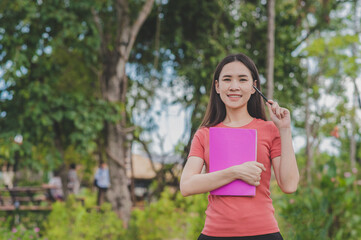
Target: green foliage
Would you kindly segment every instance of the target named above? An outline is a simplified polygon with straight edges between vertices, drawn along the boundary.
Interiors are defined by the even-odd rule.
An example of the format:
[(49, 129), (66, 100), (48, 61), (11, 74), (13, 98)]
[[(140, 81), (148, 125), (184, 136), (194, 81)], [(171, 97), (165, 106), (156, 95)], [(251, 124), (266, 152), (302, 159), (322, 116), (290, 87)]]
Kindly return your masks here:
[(42, 228), (42, 224), (47, 218), (48, 212), (40, 212), (24, 211), (10, 212), (0, 211), (0, 239), (17, 239), (30, 240), (41, 239), (41, 234), (44, 229)]
[(314, 177), (311, 185), (307, 186), (300, 186), (296, 193), (278, 199), (275, 202), (283, 223), (286, 223), (283, 230), (285, 236), (290, 239), (341, 239), (358, 239), (361, 233), (360, 227), (361, 221), (361, 208), (359, 204), (361, 197), (360, 193), (361, 189), (360, 180), (356, 180), (361, 176), (357, 176), (357, 169), (353, 169), (353, 172), (339, 171), (343, 168), (336, 167), (335, 158), (329, 158), (324, 165), (319, 165), (318, 170)]
[(2, 238), (0, 239), (21, 239), (26, 240), (37, 239), (41, 239), (39, 235), (40, 228), (37, 227), (33, 228), (27, 228), (23, 225), (19, 225), (15, 227), (14, 227), (10, 230), (6, 228), (0, 227), (0, 235)]
[(303, 50), (306, 55), (310, 57), (316, 57), (320, 63), (318, 67), (322, 72), (323, 70), (323, 75), (328, 78), (335, 78), (335, 83), (339, 82), (339, 79), (337, 79), (340, 75), (344, 75), (349, 76), (353, 78), (357, 77), (359, 70), (360, 64), (356, 60), (355, 51), (351, 57), (349, 50), (356, 46), (360, 44), (360, 42), (357, 35), (341, 34), (337, 32), (337, 35), (329, 38), (322, 37), (314, 39), (310, 45)]
[(44, 239), (65, 239), (69, 238), (74, 239), (93, 239), (152, 240), (175, 239), (196, 239), (200, 233), (203, 227), (205, 219), (205, 211), (208, 203), (206, 194), (197, 195), (185, 198), (178, 192), (174, 193), (167, 187), (157, 201), (148, 204), (143, 208), (134, 209), (132, 215), (129, 227), (125, 230), (122, 222), (111, 209), (110, 204), (104, 204), (100, 211), (92, 210), (93, 202), (86, 201), (86, 207), (82, 206), (71, 197), (65, 202), (58, 202), (53, 205), (53, 210), (44, 223), (44, 231), (41, 232)]
[(130, 225), (131, 237), (133, 239), (146, 240), (171, 239), (178, 235), (182, 233), (182, 229), (180, 227), (183, 223), (184, 219), (181, 212), (177, 211), (176, 208), (175, 202), (170, 199), (170, 194), (164, 191), (161, 197), (157, 202), (152, 203), (143, 210), (134, 210), (132, 218)]
[(179, 203), (179, 207), (185, 211), (186, 215), (185, 219), (186, 223), (186, 239), (196, 239), (202, 231), (204, 225), (205, 219), (205, 211), (208, 205), (207, 194), (201, 194), (192, 196), (185, 198), (179, 193), (177, 195), (177, 200)]
[[(67, 4), (61, 1), (40, 2), (8, 1), (1, 1), (0, 24), (0, 47), (2, 51), (0, 58), (0, 63), (3, 73), (0, 77), (5, 86), (0, 89), (1, 96), (6, 93), (10, 96), (6, 98), (1, 97), (1, 112), (6, 114), (0, 118), (1, 133), (0, 138), (1, 145), (5, 145), (5, 149), (0, 149), (0, 156), (3, 160), (17, 165), (19, 167), (30, 167), (34, 169), (53, 169), (59, 166), (63, 161), (61, 154), (72, 145), (82, 157), (87, 157), (96, 147), (95, 141), (103, 127), (104, 121), (110, 119), (114, 121), (119, 120), (119, 114), (115, 107), (99, 99), (99, 90), (97, 82), (97, 47), (99, 47), (98, 35), (94, 34), (89, 16), (91, 1)], [(24, 138), (22, 144), (16, 144), (13, 140), (16, 135), (20, 135)]]
[(129, 231), (127, 235), (129, 239), (150, 240), (173, 239), (196, 239), (200, 233), (203, 227), (205, 218), (204, 212), (208, 202), (205, 195), (198, 195), (185, 198), (178, 192), (175, 195), (171, 193), (169, 189), (166, 189), (161, 195), (159, 200), (148, 205), (143, 209), (137, 209), (133, 211), (132, 219), (131, 219)]
[[(2, 69), (0, 77), (1, 85), (0, 91), (1, 107), (0, 127), (2, 131), (0, 137), (0, 159), (22, 167), (51, 170), (64, 163), (64, 154), (70, 149), (78, 159), (95, 160), (91, 157), (97, 147), (103, 143), (104, 123), (118, 123), (121, 119), (122, 113), (126, 110), (125, 102), (110, 103), (102, 99), (102, 89), (99, 83), (102, 73), (108, 71), (107, 59), (112, 58), (110, 53), (100, 58), (101, 37), (104, 33), (109, 49), (115, 49), (118, 43), (116, 37), (122, 27), (115, 13), (116, 9), (114, 2), (98, 0), (84, 1), (62, 1), (52, 0), (43, 2), (39, 1), (3, 0), (0, 4), (0, 68)], [(134, 20), (145, 1), (129, 1), (131, 15)], [(17, 134), (23, 136), (23, 144), (20, 146), (12, 141)], [(98, 29), (93, 14), (98, 13), (102, 30)], [(147, 91), (142, 98), (147, 99), (151, 94)], [(97, 149), (101, 153), (104, 149)]]
[(95, 209), (88, 210), (75, 201), (74, 197), (70, 197), (66, 202), (58, 202), (53, 205), (53, 209), (47, 220), (44, 224), (45, 230), (44, 237), (50, 240), (54, 239), (68, 239), (70, 238), (75, 240), (80, 239), (87, 239), (91, 240), (96, 239), (123, 239), (125, 232), (122, 221), (117, 216), (114, 211), (112, 211), (110, 204), (104, 204), (99, 211)]
[[(196, 239), (202, 230), (205, 219), (205, 212), (208, 203), (206, 194), (201, 194), (184, 198), (179, 192), (174, 193), (167, 187), (157, 201), (147, 204), (142, 208), (138, 208), (133, 210), (129, 228), (125, 230), (122, 223), (111, 209), (110, 204), (105, 204), (98, 212), (93, 207), (96, 200), (88, 196), (84, 207), (71, 198), (66, 202), (58, 202), (53, 205), (53, 210), (47, 218), (43, 218), (43, 226), (35, 224), (29, 220), (13, 229), (14, 224), (3, 225), (0, 229), (2, 235), (11, 237), (21, 233), (25, 236), (41, 235), (42, 239), (93, 239), (152, 240), (175, 239)], [(355, 169), (351, 172), (345, 172), (335, 165), (335, 159), (329, 157), (318, 168), (311, 186), (300, 186), (296, 194), (284, 195), (276, 186), (276, 181), (273, 181), (272, 194), (281, 231), (285, 239), (301, 240), (306, 239), (356, 239), (361, 233), (358, 227), (361, 223), (360, 191), (361, 192), (360, 175)], [(21, 239), (32, 239), (25, 237)]]
[[(79, 94), (58, 94), (57, 90), (49, 85), (35, 82), (29, 84), (27, 90), (20, 91), (19, 95), (15, 94), (17, 101), (24, 102), (17, 110), (22, 110), (21, 114), (12, 110), (13, 106), (11, 102), (5, 102), (3, 108), (7, 113), (7, 118), (1, 119), (0, 123), (7, 131), (2, 132), (0, 136), (7, 146), (3, 151), (4, 158), (11, 162), (15, 162), (16, 152), (19, 152), (19, 156), (25, 160), (20, 162), (20, 167), (39, 165), (48, 169), (53, 169), (61, 160), (58, 150), (66, 151), (67, 148), (73, 148), (83, 158), (94, 151), (96, 148), (96, 141), (100, 132), (103, 128), (106, 120), (113, 122), (119, 120), (120, 115), (116, 107), (102, 100), (88, 99), (83, 95)], [(16, 134), (20, 134), (24, 137), (21, 145), (14, 143), (13, 139)], [(58, 149), (60, 145), (63, 149)]]

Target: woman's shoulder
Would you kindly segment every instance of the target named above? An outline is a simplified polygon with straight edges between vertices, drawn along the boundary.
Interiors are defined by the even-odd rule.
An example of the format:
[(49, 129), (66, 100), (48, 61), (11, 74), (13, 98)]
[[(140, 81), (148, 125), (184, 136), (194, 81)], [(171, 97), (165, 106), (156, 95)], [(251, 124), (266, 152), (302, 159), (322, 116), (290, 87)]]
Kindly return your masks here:
[(276, 126), (273, 121), (260, 119), (256, 119), (256, 124), (263, 127), (276, 128)]
[(209, 133), (209, 128), (204, 126), (202, 126), (198, 128), (194, 135), (195, 136), (201, 137), (202, 136), (207, 136)]
[(276, 134), (278, 133), (278, 129), (274, 123), (273, 121), (263, 120), (258, 118), (255, 124), (255, 128), (260, 130), (262, 132), (270, 134)]

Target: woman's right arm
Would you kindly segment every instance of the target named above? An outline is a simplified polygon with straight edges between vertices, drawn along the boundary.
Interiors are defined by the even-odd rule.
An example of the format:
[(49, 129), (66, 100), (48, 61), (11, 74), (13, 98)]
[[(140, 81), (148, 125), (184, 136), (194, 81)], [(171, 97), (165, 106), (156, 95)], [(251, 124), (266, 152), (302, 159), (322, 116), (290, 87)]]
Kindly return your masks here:
[(201, 172), (204, 164), (204, 160), (198, 157), (192, 156), (189, 157), (183, 170), (180, 182), (180, 191), (183, 196), (188, 196), (201, 193), (205, 193), (211, 191), (224, 185), (234, 180), (235, 180), (234, 176), (229, 168), (224, 170), (210, 173), (202, 174)]
[(229, 183), (237, 179), (241, 179), (253, 185), (258, 186), (262, 169), (265, 170), (263, 164), (256, 162), (249, 162), (245, 164), (235, 166), (219, 171), (210, 173), (202, 174), (201, 172), (204, 164), (204, 160), (198, 157), (193, 156), (189, 157), (183, 170), (180, 182), (180, 191), (183, 196), (189, 196), (191, 195), (209, 192), (220, 187)]

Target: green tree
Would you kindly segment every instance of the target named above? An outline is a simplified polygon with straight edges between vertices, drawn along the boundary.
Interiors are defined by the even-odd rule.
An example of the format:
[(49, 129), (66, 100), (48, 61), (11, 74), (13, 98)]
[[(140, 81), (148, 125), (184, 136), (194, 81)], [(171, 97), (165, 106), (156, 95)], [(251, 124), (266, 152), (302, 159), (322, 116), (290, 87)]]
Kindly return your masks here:
[[(53, 152), (51, 159), (59, 164), (63, 163), (64, 153), (68, 147), (75, 145), (77, 149), (83, 149), (86, 154), (92, 154), (96, 148), (105, 153), (105, 157), (109, 163), (112, 186), (108, 194), (108, 198), (119, 215), (127, 222), (130, 216), (131, 201), (127, 185), (128, 181), (125, 172), (125, 160), (127, 145), (128, 122), (126, 116), (126, 98), (128, 86), (128, 79), (126, 75), (126, 65), (139, 30), (152, 8), (154, 0), (140, 1), (80, 1), (74, 2), (64, 1), (30, 2), (20, 1), (1, 1), (1, 47), (3, 51), (0, 62), (4, 72), (2, 77), (6, 83), (6, 88), (2, 92), (10, 93), (10, 97), (3, 100), (1, 111), (4, 113), (1, 119), (3, 141), (9, 145), (16, 134), (22, 135), (25, 149), (20, 156), (25, 152), (29, 154), (35, 153)], [(15, 151), (19, 147), (10, 147)], [(100, 135), (102, 140), (96, 140)]]
[[(218, 1), (206, 2), (200, 1), (195, 4), (187, 1), (169, 1), (164, 12), (164, 24), (174, 26), (162, 34), (166, 39), (160, 42), (173, 43), (168, 45), (174, 57), (174, 67), (178, 76), (182, 76), (183, 82), (173, 81), (174, 87), (185, 89), (184, 94), (178, 100), (184, 104), (191, 117), (191, 123), (187, 134), (190, 138), (184, 141), (185, 149), (184, 154), (188, 152), (191, 137), (199, 126), (207, 106), (213, 71), (220, 60), (230, 53), (242, 52), (250, 56), (255, 62), (259, 69), (261, 76), (261, 84), (264, 85), (266, 60), (265, 56), (267, 36), (267, 7), (265, 1)], [(277, 26), (275, 34), (275, 87), (275, 99), (288, 108), (300, 105), (302, 90), (298, 87), (303, 85), (304, 80), (302, 76), (303, 70), (300, 66), (300, 59), (293, 56), (294, 52), (299, 44), (299, 40), (303, 27), (299, 23), (303, 10), (298, 8), (297, 3), (283, 1), (276, 4), (275, 26)]]
[[(1, 106), (2, 116), (0, 120), (1, 132), (1, 140), (6, 146), (5, 150), (6, 159), (13, 163), (18, 167), (32, 166), (36, 169), (50, 170), (61, 167), (66, 168), (63, 163), (64, 155), (69, 147), (75, 146), (76, 150), (83, 156), (88, 156), (96, 147), (95, 141), (99, 131), (103, 128), (103, 123), (114, 111), (114, 107), (97, 97), (97, 92), (93, 90), (92, 84), (97, 82), (92, 67), (95, 63), (90, 52), (84, 51), (96, 43), (96, 38), (84, 40), (84, 36), (88, 33), (89, 29), (82, 25), (75, 13), (67, 11), (69, 7), (63, 2), (57, 2), (46, 4), (39, 2), (15, 1), (2, 1), (1, 6), (1, 38), (0, 46), (2, 50), (1, 65), (3, 72), (2, 78), (5, 83), (5, 87), (1, 91), (3, 97)], [(17, 135), (22, 136), (23, 140), (21, 146), (12, 140)], [(83, 51), (73, 50), (81, 45)]]
[[(336, 5), (334, 12), (334, 17), (329, 22), (329, 27), (315, 31), (313, 36), (308, 40), (308, 45), (300, 55), (308, 64), (308, 72), (305, 76), (307, 79), (304, 92), (305, 104), (303, 109), (304, 115), (304, 125), (306, 129), (306, 137), (307, 141), (306, 148), (307, 162), (306, 167), (308, 183), (311, 181), (314, 154), (318, 154), (318, 150), (323, 138), (329, 137), (333, 128), (338, 125), (342, 126), (349, 125), (342, 122), (342, 118), (349, 119), (351, 123), (355, 116), (345, 106), (348, 101), (345, 95), (347, 83), (348, 79), (355, 79), (358, 73), (357, 66), (357, 55), (350, 55), (354, 46), (359, 44), (357, 33), (350, 35), (343, 32), (348, 28), (352, 31), (354, 24), (347, 19), (352, 19), (353, 11), (347, 13), (344, 9), (351, 6), (350, 2), (343, 5)], [(333, 99), (337, 99), (332, 106), (327, 106), (324, 100), (326, 96), (333, 96)], [(351, 138), (356, 134), (354, 130), (350, 137)], [(344, 18), (344, 14), (348, 14), (349, 18)], [(351, 128), (355, 129), (355, 124)]]

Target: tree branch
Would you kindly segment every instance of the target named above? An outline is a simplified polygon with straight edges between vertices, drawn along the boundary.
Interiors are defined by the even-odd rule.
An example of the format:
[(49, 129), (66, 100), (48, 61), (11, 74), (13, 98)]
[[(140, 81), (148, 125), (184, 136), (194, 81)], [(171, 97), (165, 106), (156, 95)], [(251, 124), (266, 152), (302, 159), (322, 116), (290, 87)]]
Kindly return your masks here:
[(160, 53), (159, 54), (160, 42), (160, 29), (161, 25), (160, 24), (161, 20), (159, 15), (160, 15), (161, 8), (160, 5), (158, 5), (157, 10), (157, 18), (156, 25), (155, 42), (155, 49), (156, 53), (153, 64), (154, 69), (157, 70), (158, 68), (159, 61), (159, 57)]
[(354, 86), (355, 90), (355, 94), (357, 97), (358, 103), (361, 110), (361, 102), (360, 93), (357, 86), (356, 81), (356, 79), (354, 78), (352, 79)]
[[(317, 30), (322, 30), (322, 23), (318, 23), (310, 29), (306, 36), (297, 43), (296, 44), (293, 49), (295, 49), (306, 40), (312, 35), (312, 33), (316, 31)], [(345, 0), (343, 1), (334, 1), (332, 6), (331, 9), (337, 9), (338, 5), (348, 2), (354, 2), (351, 0)]]
[(296, 44), (293, 48), (293, 49), (297, 49), (299, 46), (300, 45), (311, 36), (311, 34), (317, 30), (318, 28), (319, 30), (319, 26), (317, 25), (315, 26), (309, 30), (309, 31), (306, 36), (297, 43)]
[(129, 41), (129, 36), (126, 37), (126, 39), (122, 39), (122, 32), (127, 31), (125, 30), (129, 28), (130, 22), (129, 9), (129, 5), (127, 0), (117, 0), (116, 5), (115, 3), (116, 11), (117, 16), (116, 14), (118, 24), (120, 24), (116, 29), (116, 36), (117, 42), (120, 46), (121, 47), (125, 47), (128, 45)]
[(153, 6), (154, 0), (147, 0), (145, 4), (143, 5), (142, 9), (139, 14), (138, 17), (132, 26), (130, 32), (130, 38), (127, 47), (126, 56), (129, 56), (131, 50), (133, 46), (137, 35), (141, 27), (151, 11)]
[(99, 33), (99, 34), (101, 41), (101, 49), (100, 47), (101, 55), (105, 56), (105, 41), (104, 37), (103, 28), (101, 24), (101, 21), (99, 15), (96, 10), (92, 6), (91, 11), (93, 18), (95, 24)]
[(156, 173), (157, 173), (157, 171), (154, 165), (153, 159), (147, 144), (138, 137), (134, 137), (134, 140), (138, 141), (143, 147), (143, 148), (145, 151), (150, 161), (152, 170)]

